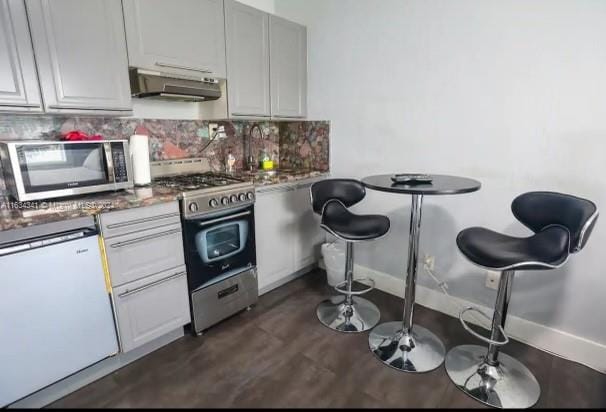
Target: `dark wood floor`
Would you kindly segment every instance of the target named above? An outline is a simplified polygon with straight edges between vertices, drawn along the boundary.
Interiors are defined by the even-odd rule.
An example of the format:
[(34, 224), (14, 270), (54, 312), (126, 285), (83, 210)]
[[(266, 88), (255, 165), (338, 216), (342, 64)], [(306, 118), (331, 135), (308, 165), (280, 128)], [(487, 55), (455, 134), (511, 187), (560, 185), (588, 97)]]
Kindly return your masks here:
[[(402, 373), (382, 365), (368, 350), (368, 333), (347, 335), (331, 331), (320, 324), (315, 315), (315, 308), (322, 297), (330, 295), (323, 272), (317, 271), (262, 296), (257, 306), (218, 325), (199, 338), (187, 336), (110, 375), (103, 378), (56, 402), (51, 407), (83, 408), (92, 407), (399, 407), (449, 407), (470, 408), (482, 406), (455, 388), (442, 367), (423, 375)], [(537, 407), (606, 407), (606, 376), (580, 365), (556, 357), (513, 341), (504, 351), (516, 357), (530, 368), (540, 382), (542, 393)], [(464, 343), (477, 343), (464, 332), (457, 319), (417, 306), (414, 321), (428, 327), (441, 338), (447, 348)], [(380, 308), (383, 321), (401, 319), (402, 300), (377, 290), (368, 295)]]

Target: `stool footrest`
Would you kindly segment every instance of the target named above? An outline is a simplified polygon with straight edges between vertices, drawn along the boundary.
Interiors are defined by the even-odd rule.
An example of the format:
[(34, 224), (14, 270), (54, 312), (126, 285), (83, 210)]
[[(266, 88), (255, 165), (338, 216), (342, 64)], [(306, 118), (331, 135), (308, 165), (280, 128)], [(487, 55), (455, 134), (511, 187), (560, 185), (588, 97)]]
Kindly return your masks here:
[(501, 346), (505, 345), (509, 342), (509, 338), (505, 332), (502, 326), (498, 325), (501, 335), (504, 339), (500, 341), (493, 340), (482, 335), (473, 330), (467, 323), (464, 319), (465, 313), (472, 311), (480, 315), (489, 321), (492, 319), (482, 311), (477, 308), (473, 307), (467, 307), (459, 313), (459, 319), (463, 327), (466, 331), (474, 336), (479, 339), (489, 344), (497, 346)]
[(375, 288), (375, 280), (368, 278), (362, 278), (353, 280), (361, 283), (368, 287), (358, 291), (349, 290), (343, 287), (347, 287), (348, 282), (346, 281), (341, 282), (334, 286), (334, 288), (338, 293), (346, 295), (350, 295), (355, 296), (362, 295), (369, 292)]

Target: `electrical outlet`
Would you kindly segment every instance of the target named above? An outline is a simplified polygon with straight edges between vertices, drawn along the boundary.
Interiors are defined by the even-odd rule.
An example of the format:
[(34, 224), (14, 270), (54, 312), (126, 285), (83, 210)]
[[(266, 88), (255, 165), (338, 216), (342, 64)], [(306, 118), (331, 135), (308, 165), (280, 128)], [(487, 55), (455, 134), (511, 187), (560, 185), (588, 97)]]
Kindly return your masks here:
[(213, 136), (216, 131), (217, 133), (216, 139), (223, 139), (227, 137), (226, 133), (225, 132), (224, 126), (219, 126), (218, 123), (210, 123), (208, 124), (209, 132), (209, 137)]
[(208, 133), (209, 137), (212, 137), (216, 130), (218, 130), (218, 123), (209, 123), (208, 126)]
[(499, 280), (500, 280), (501, 273), (502, 272), (486, 270), (486, 275), (485, 286), (490, 289), (494, 289), (494, 290), (498, 289)]
[(425, 265), (428, 269), (433, 271), (435, 267), (435, 257), (431, 255), (425, 255), (424, 259), (424, 263)]

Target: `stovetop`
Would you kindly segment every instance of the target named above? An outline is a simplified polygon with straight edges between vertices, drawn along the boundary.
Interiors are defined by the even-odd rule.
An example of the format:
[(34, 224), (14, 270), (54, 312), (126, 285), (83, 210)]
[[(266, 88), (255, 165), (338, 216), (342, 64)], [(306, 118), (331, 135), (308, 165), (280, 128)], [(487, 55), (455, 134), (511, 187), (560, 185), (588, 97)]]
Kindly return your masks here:
[(161, 186), (177, 189), (183, 192), (192, 191), (244, 183), (247, 181), (229, 175), (212, 172), (207, 172), (205, 173), (197, 173), (158, 177), (154, 178), (154, 183)]
[(195, 173), (162, 176), (158, 176), (153, 179), (154, 184), (161, 186), (175, 189), (181, 192), (180, 196), (181, 210), (185, 219), (196, 218), (209, 213), (215, 213), (230, 209), (239, 209), (253, 204), (255, 200), (255, 191), (253, 182), (237, 178), (230, 175), (211, 172)]

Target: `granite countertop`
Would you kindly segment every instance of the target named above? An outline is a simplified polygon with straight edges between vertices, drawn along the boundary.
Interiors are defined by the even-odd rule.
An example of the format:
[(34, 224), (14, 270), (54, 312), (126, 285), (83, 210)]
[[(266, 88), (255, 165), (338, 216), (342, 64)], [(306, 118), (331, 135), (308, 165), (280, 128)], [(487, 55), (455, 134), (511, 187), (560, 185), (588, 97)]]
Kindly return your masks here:
[[(99, 214), (103, 212), (148, 206), (159, 203), (174, 201), (178, 198), (179, 190), (153, 185), (115, 192), (107, 192), (62, 199), (52, 199), (47, 201), (25, 202), (15, 202), (0, 192), (0, 231), (4, 231), (41, 224)], [(329, 172), (282, 170), (271, 174), (263, 173), (237, 172), (235, 175), (244, 179), (253, 181), (256, 187), (286, 183), (318, 177), (326, 176)]]

